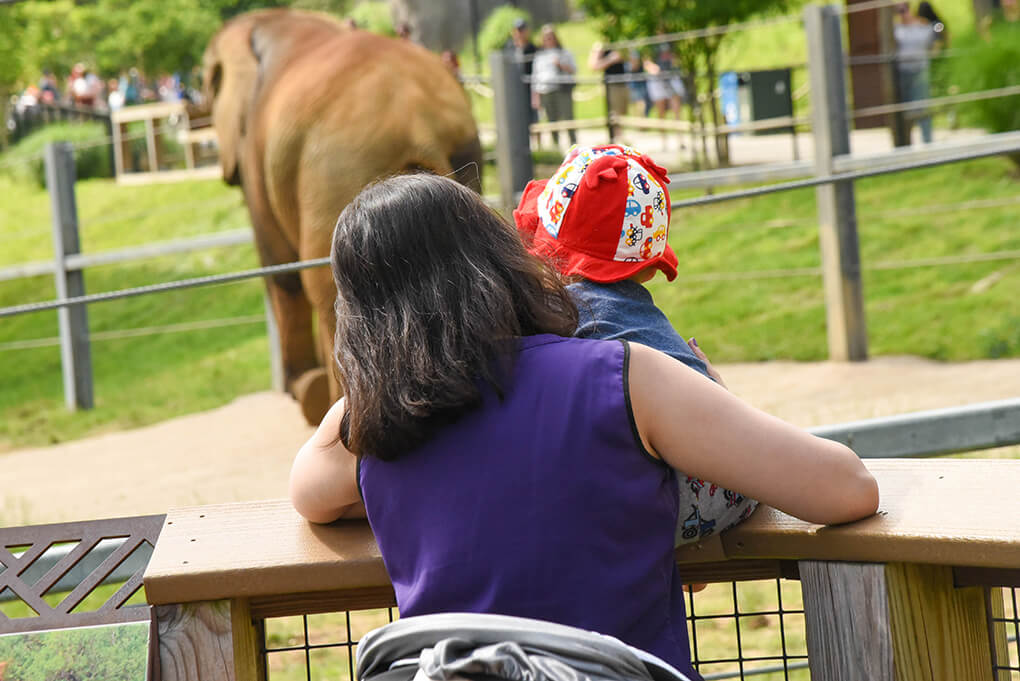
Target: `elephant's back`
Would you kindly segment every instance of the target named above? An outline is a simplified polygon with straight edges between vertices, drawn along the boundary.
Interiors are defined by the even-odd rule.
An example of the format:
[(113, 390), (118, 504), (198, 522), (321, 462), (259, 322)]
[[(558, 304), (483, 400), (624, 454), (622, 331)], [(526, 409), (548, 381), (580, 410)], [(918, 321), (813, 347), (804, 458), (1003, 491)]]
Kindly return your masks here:
[(334, 129), (346, 128), (359, 139), (359, 144), (401, 145), (406, 149), (431, 147), (447, 157), (467, 141), (478, 137), (468, 97), (456, 79), (434, 54), (410, 42), (383, 37), (362, 31), (332, 34), (329, 39), (300, 52), (280, 80), (281, 95), (276, 101), (290, 102), (301, 109), (280, 110), (280, 115), (304, 117), (309, 125), (325, 125)]

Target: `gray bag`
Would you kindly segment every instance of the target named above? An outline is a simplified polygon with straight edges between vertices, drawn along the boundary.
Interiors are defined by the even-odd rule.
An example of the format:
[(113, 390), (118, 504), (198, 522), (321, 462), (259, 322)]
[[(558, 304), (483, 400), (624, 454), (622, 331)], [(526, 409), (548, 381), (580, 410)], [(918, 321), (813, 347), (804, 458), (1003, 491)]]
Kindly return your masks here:
[(404, 618), (368, 633), (359, 644), (357, 655), (357, 678), (362, 681), (392, 670), (406, 668), (408, 679), (415, 674), (433, 681), (448, 681), (453, 678), (498, 679), (509, 681), (690, 681), (686, 676), (655, 656), (627, 645), (612, 637), (576, 628), (538, 620), (498, 615), (467, 613), (446, 613)]

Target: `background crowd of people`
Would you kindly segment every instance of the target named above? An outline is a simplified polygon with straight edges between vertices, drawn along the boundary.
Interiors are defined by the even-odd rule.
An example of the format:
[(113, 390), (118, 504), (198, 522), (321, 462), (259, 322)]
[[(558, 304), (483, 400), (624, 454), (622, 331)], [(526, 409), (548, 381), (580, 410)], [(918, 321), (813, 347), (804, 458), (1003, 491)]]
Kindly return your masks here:
[[(684, 74), (671, 47), (664, 43), (649, 55), (637, 50), (621, 51), (597, 42), (592, 46), (587, 63), (589, 69), (603, 74), (607, 95), (607, 109), (618, 117), (633, 112), (646, 116), (654, 113), (664, 119), (668, 114), (679, 119), (686, 100)], [(515, 52), (529, 86), (531, 106), (531, 122), (538, 122), (540, 115), (550, 122), (574, 119), (574, 89), (577, 81), (577, 63), (572, 53), (563, 47), (553, 25), (545, 24), (539, 30), (539, 45), (532, 41), (530, 27), (525, 19), (517, 19), (513, 25), (507, 47)], [(576, 143), (576, 130), (566, 131), (571, 144)], [(559, 132), (552, 133), (553, 143), (559, 147)]]
[(16, 97), (15, 109), (19, 114), (39, 105), (60, 105), (102, 112), (114, 111), (126, 106), (151, 102), (184, 100), (197, 103), (201, 100), (201, 93), (189, 84), (196, 79), (176, 73), (148, 77), (136, 68), (129, 69), (116, 76), (103, 77), (94, 70), (81, 62), (73, 66), (66, 77), (62, 79), (49, 69), (43, 71), (36, 84), (29, 85)]

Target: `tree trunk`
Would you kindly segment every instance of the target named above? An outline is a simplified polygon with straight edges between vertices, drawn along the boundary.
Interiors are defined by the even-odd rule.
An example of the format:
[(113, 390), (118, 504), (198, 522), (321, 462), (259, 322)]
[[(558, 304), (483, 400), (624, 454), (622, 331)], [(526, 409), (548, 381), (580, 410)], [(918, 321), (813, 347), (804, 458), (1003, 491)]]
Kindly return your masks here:
[(9, 132), (7, 127), (8, 113), (8, 109), (11, 105), (10, 100), (10, 94), (6, 88), (0, 87), (0, 150), (6, 150), (8, 146)]
[(719, 166), (724, 167), (730, 164), (728, 145), (728, 133), (718, 133), (718, 128), (722, 125), (715, 95), (716, 85), (716, 73), (714, 62), (717, 47), (706, 48), (705, 56), (706, 68), (706, 74), (708, 81), (707, 104), (710, 110), (713, 125), (716, 130), (714, 134), (715, 148)]

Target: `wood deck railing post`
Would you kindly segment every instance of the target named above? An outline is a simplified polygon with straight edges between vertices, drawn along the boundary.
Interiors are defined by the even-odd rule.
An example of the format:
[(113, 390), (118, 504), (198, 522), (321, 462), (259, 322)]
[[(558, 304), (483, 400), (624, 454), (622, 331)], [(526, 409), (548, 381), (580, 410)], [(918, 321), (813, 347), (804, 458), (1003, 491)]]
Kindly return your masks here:
[(259, 653), (259, 641), (256, 625), (252, 619), (248, 601), (244, 599), (227, 600), (156, 606), (160, 670), (159, 681), (258, 681), (266, 678), (262, 657)]
[(954, 587), (952, 568), (945, 566), (898, 563), (879, 564), (803, 561), (798, 564), (803, 589), (810, 669), (813, 677), (836, 681), (859, 679), (901, 681), (952, 679), (956, 681), (983, 681), (989, 678), (992, 662), (985, 591), (982, 587)]

